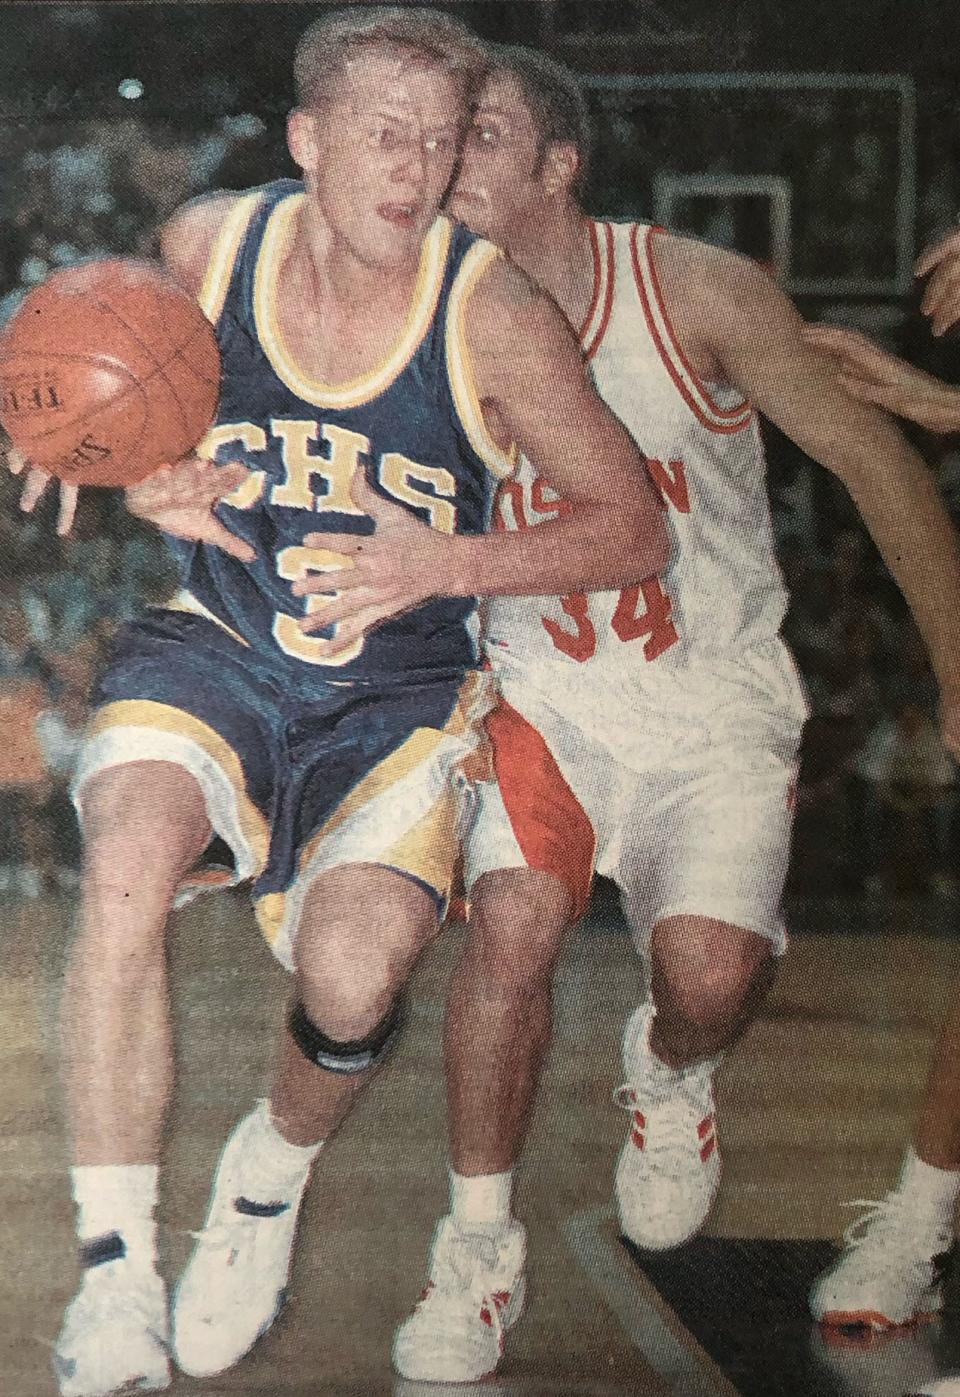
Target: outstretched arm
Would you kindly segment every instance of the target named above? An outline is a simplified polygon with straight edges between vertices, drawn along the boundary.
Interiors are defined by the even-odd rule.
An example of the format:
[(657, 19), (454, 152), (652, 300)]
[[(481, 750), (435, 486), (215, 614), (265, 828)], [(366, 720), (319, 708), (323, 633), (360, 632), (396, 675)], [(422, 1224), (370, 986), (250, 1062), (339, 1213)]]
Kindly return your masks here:
[(945, 739), (954, 753), (960, 755), (960, 551), (957, 536), (928, 468), (891, 421), (872, 404), (850, 398), (839, 385), (832, 357), (804, 340), (802, 321), (794, 307), (758, 266), (720, 252), (702, 267), (702, 329), (724, 375), (810, 456), (832, 471), (846, 486), (889, 569), (902, 590), (926, 644), (941, 690)]
[(932, 331), (935, 336), (942, 335), (960, 320), (960, 230), (955, 229), (922, 253), (916, 264), (915, 270), (918, 277), (929, 277), (921, 303), (921, 311), (930, 318)]
[(845, 392), (864, 402), (872, 403), (895, 415), (912, 421), (932, 432), (944, 434), (960, 431), (960, 390), (878, 346), (866, 336), (856, 331), (827, 325), (813, 325), (804, 328), (804, 341), (811, 347), (833, 355), (837, 366), (838, 382)]

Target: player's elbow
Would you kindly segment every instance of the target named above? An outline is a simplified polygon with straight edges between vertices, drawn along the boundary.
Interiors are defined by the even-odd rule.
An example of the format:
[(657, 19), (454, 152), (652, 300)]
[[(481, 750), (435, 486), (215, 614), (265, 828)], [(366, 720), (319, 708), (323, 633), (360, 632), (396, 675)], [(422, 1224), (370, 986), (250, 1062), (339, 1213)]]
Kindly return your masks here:
[(619, 521), (625, 536), (624, 561), (629, 563), (632, 569), (631, 581), (637, 576), (648, 576), (663, 572), (670, 561), (672, 550), (672, 540), (663, 509), (655, 499), (652, 504), (649, 497), (644, 497), (621, 513)]

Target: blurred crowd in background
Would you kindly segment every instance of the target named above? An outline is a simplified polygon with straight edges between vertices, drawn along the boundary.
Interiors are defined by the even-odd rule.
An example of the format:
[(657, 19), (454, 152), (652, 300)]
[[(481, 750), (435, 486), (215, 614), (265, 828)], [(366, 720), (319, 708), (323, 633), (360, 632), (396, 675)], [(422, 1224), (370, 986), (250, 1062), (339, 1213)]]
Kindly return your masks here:
[[(940, 743), (936, 723), (936, 689), (914, 626), (841, 487), (788, 442), (769, 431), (770, 487), (782, 566), (793, 599), (785, 630), (807, 685), (812, 709), (797, 800), (797, 828), (791, 885), (793, 893), (956, 896), (960, 846), (956, 770)], [(75, 823), (66, 792), (88, 708), (90, 684), (115, 625), (171, 592), (175, 576), (161, 540), (128, 515), (114, 492), (85, 491), (72, 535), (57, 539), (48, 504), (30, 518), (17, 511), (18, 481), (0, 478), (0, 710), (6, 718), (0, 757), (0, 895), (30, 897), (75, 883), (78, 853)], [(178, 204), (207, 188), (243, 188), (290, 172), (279, 116), (237, 110), (238, 93), (215, 73), (196, 97), (189, 118), (176, 120), (120, 97), (106, 113), (75, 115), (67, 93), (31, 115), (0, 122), (0, 323), (24, 294), (58, 267), (89, 257), (153, 254), (156, 228)], [(792, 122), (787, 97), (776, 128), (756, 123), (769, 169), (778, 141), (803, 145), (805, 178), (803, 255), (817, 262), (805, 274), (871, 276), (892, 254), (869, 211), (890, 194), (897, 123), (883, 124), (860, 98), (841, 105), (798, 103)], [(945, 229), (960, 206), (960, 123), (951, 115), (921, 124), (918, 244)], [(648, 190), (653, 176), (634, 122), (614, 106), (601, 113), (590, 203), (596, 212), (621, 213), (625, 177)], [(882, 317), (892, 347), (960, 382), (960, 359), (950, 345), (936, 348), (909, 305), (901, 315)], [(955, 517), (960, 518), (960, 452), (952, 442), (930, 439), (918, 443), (938, 475)], [(708, 166), (720, 172), (751, 167), (719, 121), (711, 126)], [(680, 108), (661, 101), (659, 139), (682, 147)], [(871, 324), (871, 308), (812, 305), (804, 312)], [(701, 148), (694, 168), (706, 169)]]

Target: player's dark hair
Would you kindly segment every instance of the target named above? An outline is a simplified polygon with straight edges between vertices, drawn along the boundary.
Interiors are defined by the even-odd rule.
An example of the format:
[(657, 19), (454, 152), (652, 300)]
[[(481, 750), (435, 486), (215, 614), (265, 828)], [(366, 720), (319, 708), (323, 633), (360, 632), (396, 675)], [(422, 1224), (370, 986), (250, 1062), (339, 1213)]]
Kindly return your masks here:
[(468, 103), (473, 101), (489, 67), (489, 48), (468, 27), (452, 16), (424, 7), (379, 6), (358, 5), (330, 12), (313, 22), (300, 38), (295, 52), (294, 71), (298, 103), (303, 107), (314, 105), (322, 100), (332, 76), (341, 70), (349, 58), (365, 48), (386, 46), (442, 67), (456, 76), (462, 83)]
[(578, 78), (570, 69), (538, 50), (518, 45), (497, 45), (492, 49), (491, 70), (493, 74), (505, 73), (514, 79), (538, 129), (543, 151), (552, 143), (571, 144), (576, 150), (579, 162), (572, 188), (574, 194), (581, 194), (588, 174), (592, 143), (592, 120), (586, 98)]

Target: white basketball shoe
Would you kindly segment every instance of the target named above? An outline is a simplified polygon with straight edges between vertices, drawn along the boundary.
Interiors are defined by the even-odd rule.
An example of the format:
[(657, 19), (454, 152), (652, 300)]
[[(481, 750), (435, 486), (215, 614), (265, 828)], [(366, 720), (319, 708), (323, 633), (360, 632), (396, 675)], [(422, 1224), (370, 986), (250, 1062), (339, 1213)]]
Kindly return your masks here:
[(521, 1317), (525, 1298), (525, 1276), (526, 1232), (521, 1224), (513, 1220), (503, 1238), (462, 1232), (451, 1215), (440, 1220), (433, 1243), (428, 1282), (412, 1315), (398, 1327), (393, 1344), (393, 1366), (402, 1377), (416, 1381), (456, 1383), (476, 1382), (494, 1373), (504, 1352), (506, 1334)]
[(950, 1226), (932, 1221), (920, 1214), (907, 1195), (895, 1190), (880, 1201), (858, 1200), (848, 1206), (863, 1207), (868, 1210), (845, 1231), (843, 1249), (837, 1261), (816, 1279), (810, 1294), (810, 1310), (815, 1320), (830, 1326), (860, 1326), (879, 1331), (934, 1318), (943, 1307), (943, 1279), (948, 1268), (953, 1239)]
[(960, 1377), (946, 1377), (933, 1381), (914, 1393), (905, 1394), (905, 1397), (960, 1397)]
[(119, 1391), (157, 1391), (167, 1388), (172, 1380), (168, 1352), (168, 1321), (166, 1292), (162, 1279), (152, 1271), (132, 1272), (127, 1261), (117, 1260), (86, 1270), (80, 1289), (68, 1307), (54, 1351), (53, 1362), (61, 1397), (105, 1397)]
[(649, 1036), (654, 1014), (653, 1004), (644, 1003), (632, 1014), (625, 1031), (623, 1047), (625, 1082), (614, 1091), (614, 1102), (631, 1114), (631, 1126), (616, 1166), (615, 1191), (622, 1232), (643, 1249), (664, 1250), (682, 1244), (698, 1231), (710, 1210), (719, 1187), (721, 1172), (712, 1084), (713, 1061), (704, 1062), (678, 1074), (672, 1095), (653, 1088)]
[(243, 1167), (248, 1135), (256, 1128), (256, 1110), (240, 1121), (223, 1148), (215, 1178), (207, 1217), (196, 1246), (175, 1291), (173, 1306), (173, 1349), (178, 1366), (193, 1377), (216, 1375), (237, 1363), (272, 1325), (284, 1304), (299, 1210), (308, 1175), (290, 1196), (275, 1198), (250, 1197)]

